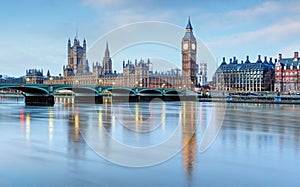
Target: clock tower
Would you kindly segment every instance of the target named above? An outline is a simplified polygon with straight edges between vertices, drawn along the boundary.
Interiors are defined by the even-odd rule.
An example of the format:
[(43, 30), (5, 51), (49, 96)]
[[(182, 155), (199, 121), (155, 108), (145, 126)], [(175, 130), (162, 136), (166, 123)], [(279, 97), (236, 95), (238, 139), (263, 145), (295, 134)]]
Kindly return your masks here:
[(186, 27), (186, 31), (184, 36), (182, 40), (182, 89), (187, 88), (192, 90), (195, 86), (197, 84), (196, 79), (196, 62), (197, 46), (196, 39), (193, 34), (193, 30), (190, 19), (189, 17), (188, 22), (188, 23)]

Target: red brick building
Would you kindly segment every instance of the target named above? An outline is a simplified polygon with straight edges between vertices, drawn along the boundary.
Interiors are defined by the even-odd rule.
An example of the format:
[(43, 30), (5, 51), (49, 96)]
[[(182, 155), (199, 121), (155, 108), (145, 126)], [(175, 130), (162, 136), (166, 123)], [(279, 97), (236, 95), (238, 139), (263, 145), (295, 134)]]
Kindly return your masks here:
[(300, 61), (299, 57), (298, 52), (294, 52), (294, 57), (292, 58), (282, 58), (282, 54), (279, 54), (279, 56), (278, 60), (275, 65), (275, 90), (286, 92), (288, 91), (292, 92), (299, 91), (300, 89)]

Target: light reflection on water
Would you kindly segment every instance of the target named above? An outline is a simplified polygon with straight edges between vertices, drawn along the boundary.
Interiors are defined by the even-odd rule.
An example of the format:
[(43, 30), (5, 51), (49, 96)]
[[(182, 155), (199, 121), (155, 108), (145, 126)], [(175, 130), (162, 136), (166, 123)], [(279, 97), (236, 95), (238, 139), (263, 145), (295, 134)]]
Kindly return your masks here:
[[(43, 186), (47, 185), (74, 186), (205, 186), (299, 186), (298, 177), (300, 169), (300, 124), (299, 107), (291, 105), (220, 104), (187, 102), (151, 103), (110, 104), (96, 105), (74, 104), (71, 99), (61, 98), (54, 107), (28, 107), (21, 103), (15, 103), (11, 100), (0, 104), (0, 165), (0, 186)], [(106, 132), (117, 140), (131, 146), (151, 146), (156, 145), (170, 136), (178, 126), (178, 121), (181, 127), (181, 144), (185, 145), (181, 151), (169, 160), (156, 166), (141, 168), (132, 168), (115, 165), (98, 156), (85, 142), (80, 133), (82, 127), (89, 129), (95, 126), (98, 133)], [(218, 107), (226, 108), (224, 121), (221, 131), (213, 145), (205, 153), (199, 153), (198, 146), (204, 131), (208, 125), (211, 113)], [(110, 139), (104, 139), (107, 146), (105, 154), (113, 154)]]

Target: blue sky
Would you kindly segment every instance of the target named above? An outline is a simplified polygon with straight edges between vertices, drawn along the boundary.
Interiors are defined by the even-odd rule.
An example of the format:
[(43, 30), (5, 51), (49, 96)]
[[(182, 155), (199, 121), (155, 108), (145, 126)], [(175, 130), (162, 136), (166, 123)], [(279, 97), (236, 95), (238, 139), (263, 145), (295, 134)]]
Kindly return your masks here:
[[(62, 66), (67, 64), (66, 53), (66, 44), (69, 37), (73, 39), (77, 30), (80, 39), (86, 38), (89, 47), (112, 30), (127, 24), (146, 21), (156, 21), (165, 22), (185, 27), (188, 16), (191, 16), (195, 34), (210, 50), (214, 58), (219, 62), (224, 55), (227, 59), (235, 55), (240, 60), (244, 60), (246, 55), (250, 55), (250, 60), (255, 61), (258, 54), (270, 57), (277, 57), (278, 53), (282, 53), (284, 57), (291, 57), (294, 51), (300, 51), (299, 33), (300, 27), (300, 1), (281, 0), (266, 1), (262, 0), (242, 1), (238, 0), (226, 1), (221, 0), (203, 1), (163, 1), (141, 0), (35, 0), (22, 1), (12, 0), (10, 1), (1, 1), (0, 6), (1, 27), (0, 34), (0, 61), (1, 65), (0, 74), (5, 75), (20, 76), (25, 74), (25, 70), (31, 68), (42, 68), (45, 72), (49, 69), (54, 76), (62, 72)], [(128, 50), (123, 57), (119, 54), (112, 59), (116, 69), (120, 70), (121, 59), (147, 58), (147, 53), (141, 53), (137, 50)], [(90, 62), (102, 60), (104, 52), (100, 50), (98, 57), (89, 58)], [(180, 54), (173, 56), (173, 61), (181, 62)], [(199, 57), (198, 61), (208, 61)], [(181, 38), (177, 38), (180, 45)], [(111, 49), (112, 55), (116, 52)]]

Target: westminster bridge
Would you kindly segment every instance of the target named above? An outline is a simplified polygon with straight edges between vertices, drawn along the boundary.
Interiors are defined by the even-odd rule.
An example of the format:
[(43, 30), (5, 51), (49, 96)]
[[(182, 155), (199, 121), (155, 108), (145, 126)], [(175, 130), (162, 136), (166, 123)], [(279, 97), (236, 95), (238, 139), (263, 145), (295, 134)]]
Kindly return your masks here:
[(133, 102), (150, 101), (154, 99), (158, 98), (165, 101), (179, 101), (184, 97), (185, 99), (192, 100), (196, 99), (197, 95), (186, 95), (185, 91), (166, 88), (157, 88), (131, 87), (105, 86), (98, 85), (96, 86), (91, 85), (61, 84), (0, 84), (0, 89), (10, 89), (19, 90), (25, 98), (25, 105), (40, 105), (53, 106), (55, 103), (54, 95), (58, 93), (59, 90), (70, 90), (75, 96), (75, 102), (87, 102), (91, 103), (100, 104), (104, 102), (104, 98), (110, 97), (113, 102)]

